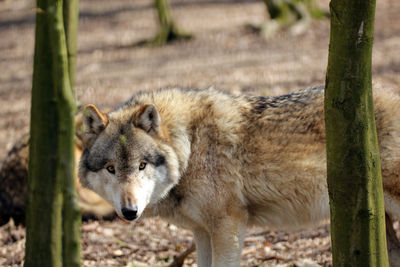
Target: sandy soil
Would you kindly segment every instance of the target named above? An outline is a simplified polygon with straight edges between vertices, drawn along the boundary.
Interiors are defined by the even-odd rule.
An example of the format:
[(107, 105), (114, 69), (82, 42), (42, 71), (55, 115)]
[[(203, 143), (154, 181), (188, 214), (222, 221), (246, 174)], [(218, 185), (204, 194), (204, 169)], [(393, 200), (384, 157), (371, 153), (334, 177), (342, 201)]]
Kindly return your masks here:
[[(100, 106), (109, 106), (125, 100), (135, 91), (174, 86), (202, 88), (214, 87), (234, 93), (242, 92), (267, 95), (275, 95), (310, 86), (324, 83), (329, 41), (329, 20), (314, 21), (306, 33), (299, 36), (292, 36), (287, 32), (281, 32), (273, 39), (266, 41), (260, 38), (247, 28), (248, 24), (259, 24), (266, 19), (265, 9), (261, 1), (245, 0), (171, 0), (174, 16), (180, 26), (196, 37), (188, 42), (177, 42), (157, 49), (137, 45), (140, 41), (153, 37), (158, 31), (151, 0), (126, 1), (122, 0), (80, 0), (79, 48), (76, 89), (77, 98), (81, 104), (95, 103)], [(0, 162), (17, 138), (29, 129), (30, 96), (34, 39), (34, 2), (26, 0), (0, 0)], [(83, 227), (83, 258), (85, 266), (124, 266), (132, 260), (142, 261), (151, 264), (168, 260), (190, 245), (191, 234), (155, 218), (131, 225), (118, 220), (111, 222), (84, 222)], [(324, 225), (311, 231), (289, 234), (282, 232), (263, 232), (259, 229), (249, 230), (243, 254), (243, 266), (286, 266), (303, 259), (309, 259), (323, 266), (331, 266), (328, 226)], [(375, 87), (400, 93), (400, 2), (395, 0), (382, 0), (377, 2), (373, 67), (373, 82)], [(11, 223), (0, 228), (0, 266), (22, 266), (25, 229), (15, 226)], [(192, 254), (186, 262), (186, 266), (193, 266), (196, 254)], [(328, 8), (328, 0), (320, 0), (320, 6)]]

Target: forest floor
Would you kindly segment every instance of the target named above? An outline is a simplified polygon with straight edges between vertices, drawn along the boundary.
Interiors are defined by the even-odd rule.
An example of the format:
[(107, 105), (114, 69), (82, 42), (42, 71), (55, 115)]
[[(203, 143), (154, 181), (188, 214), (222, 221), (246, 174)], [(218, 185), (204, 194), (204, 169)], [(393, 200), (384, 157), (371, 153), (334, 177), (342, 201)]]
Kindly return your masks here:
[[(263, 2), (253, 0), (171, 0), (174, 18), (183, 29), (193, 34), (194, 38), (184, 42), (177, 42), (161, 47), (149, 47), (140, 45), (140, 41), (154, 37), (157, 31), (156, 17), (151, 0), (81, 0), (78, 42), (78, 60), (76, 90), (77, 99), (83, 104), (93, 103), (103, 107), (116, 105), (138, 90), (148, 90), (173, 86), (201, 88), (213, 87), (236, 94), (241, 92), (265, 95), (277, 95), (310, 86), (324, 84), (327, 61), (329, 38), (329, 20), (314, 21), (303, 35), (293, 36), (285, 30), (269, 40), (265, 40), (256, 35), (247, 25), (260, 24), (267, 18)], [(6, 156), (7, 152), (18, 138), (29, 129), (30, 96), (34, 45), (34, 23), (35, 13), (34, 0), (2, 0), (0, 4), (0, 163)], [(130, 225), (118, 219), (112, 221), (91, 221), (82, 223), (83, 266), (125, 266), (134, 260), (151, 264), (166, 262), (189, 246), (193, 237), (190, 233), (157, 219), (146, 219)], [(331, 266), (329, 226), (325, 224), (311, 230), (293, 233), (267, 231), (249, 228), (242, 257), (242, 266)], [(373, 60), (373, 87), (400, 93), (400, 2), (395, 0), (381, 0), (377, 3)], [(10, 223), (0, 228), (0, 266), (22, 266), (24, 253), (25, 228)], [(185, 262), (185, 266), (195, 266), (195, 252)], [(328, 0), (319, 0), (321, 7), (328, 8)]]

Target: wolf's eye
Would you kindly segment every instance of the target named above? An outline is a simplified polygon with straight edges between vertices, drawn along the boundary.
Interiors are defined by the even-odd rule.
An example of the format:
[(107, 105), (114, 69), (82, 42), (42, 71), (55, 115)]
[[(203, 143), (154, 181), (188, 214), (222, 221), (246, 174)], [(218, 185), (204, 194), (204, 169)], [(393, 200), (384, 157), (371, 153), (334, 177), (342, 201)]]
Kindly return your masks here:
[(114, 174), (115, 174), (115, 170), (114, 166), (111, 165), (106, 168), (109, 173)]
[(144, 170), (147, 164), (145, 162), (141, 162), (139, 166), (139, 170)]

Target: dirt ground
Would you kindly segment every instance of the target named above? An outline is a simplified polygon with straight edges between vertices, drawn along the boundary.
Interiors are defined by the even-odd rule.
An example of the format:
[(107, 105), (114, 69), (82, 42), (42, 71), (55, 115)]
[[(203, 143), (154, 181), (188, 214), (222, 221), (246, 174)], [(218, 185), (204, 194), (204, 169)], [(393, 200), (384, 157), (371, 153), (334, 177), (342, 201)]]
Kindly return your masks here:
[[(81, 0), (78, 45), (78, 58), (76, 96), (81, 104), (95, 103), (100, 106), (112, 106), (126, 99), (136, 91), (175, 86), (201, 88), (214, 87), (234, 93), (247, 93), (267, 95), (275, 95), (310, 86), (324, 84), (329, 42), (329, 20), (314, 21), (306, 33), (299, 36), (292, 36), (287, 32), (281, 32), (268, 41), (261, 39), (245, 25), (262, 23), (266, 19), (265, 8), (260, 0), (171, 0), (174, 18), (181, 27), (195, 36), (191, 41), (178, 42), (162, 47), (148, 47), (137, 45), (140, 41), (154, 37), (157, 31), (156, 19), (151, 0)], [(0, 4), (0, 163), (14, 142), (29, 128), (30, 97), (34, 40), (34, 2), (26, 0), (2, 0)], [(189, 246), (192, 238), (191, 233), (156, 219), (146, 219), (132, 225), (118, 220), (111, 221), (92, 221), (83, 223), (82, 245), (84, 266), (124, 266), (134, 260), (151, 264), (166, 262)], [(248, 231), (242, 258), (242, 266), (331, 266), (330, 246), (328, 226), (324, 225), (314, 229), (297, 233), (275, 232), (252, 228)], [(400, 2), (395, 0), (381, 0), (377, 3), (373, 60), (373, 87), (400, 93)], [(0, 266), (23, 266), (24, 228), (10, 223), (0, 228)], [(185, 266), (195, 266), (195, 252), (185, 262)], [(321, 7), (328, 8), (328, 0), (319, 0)]]

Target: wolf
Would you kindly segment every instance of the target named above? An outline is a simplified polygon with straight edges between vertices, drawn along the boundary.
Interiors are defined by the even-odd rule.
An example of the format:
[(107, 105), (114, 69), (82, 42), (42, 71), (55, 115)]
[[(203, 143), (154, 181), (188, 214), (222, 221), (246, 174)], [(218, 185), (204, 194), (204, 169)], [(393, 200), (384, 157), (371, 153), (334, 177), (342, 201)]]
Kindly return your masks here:
[[(159, 216), (176, 225), (192, 230), (198, 253), (198, 266), (239, 266), (246, 227), (250, 225), (265, 225), (272, 229), (298, 229), (317, 224), (329, 217), (329, 202), (326, 178), (326, 151), (324, 117), (324, 87), (313, 87), (285, 95), (272, 97), (244, 95), (235, 96), (212, 89), (204, 90), (193, 90), (176, 88), (139, 93), (107, 114), (101, 112), (93, 105), (87, 105), (84, 114), (83, 152), (79, 168), (79, 174), (82, 185), (94, 191), (110, 203), (121, 218), (131, 221), (145, 216)], [(400, 97), (381, 91), (374, 96), (385, 197), (386, 211), (392, 219), (400, 218), (399, 185), (400, 163)]]

